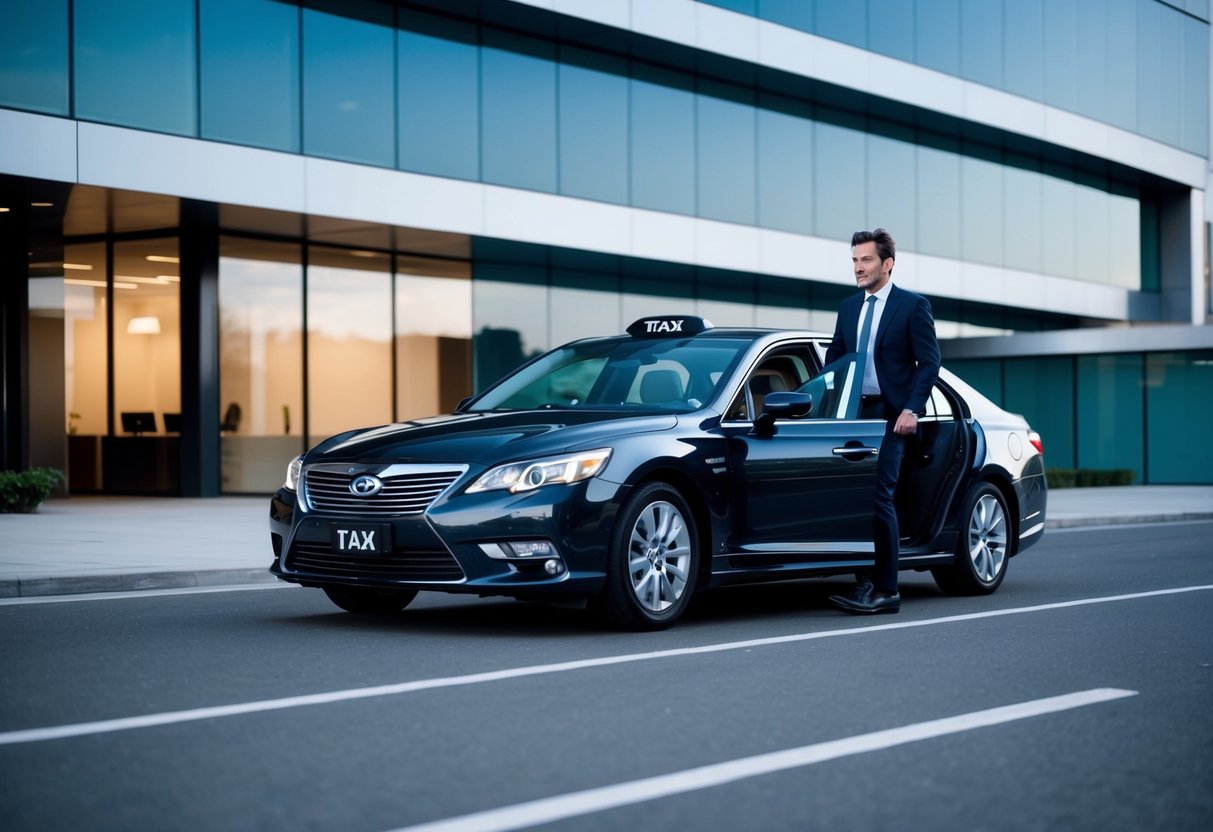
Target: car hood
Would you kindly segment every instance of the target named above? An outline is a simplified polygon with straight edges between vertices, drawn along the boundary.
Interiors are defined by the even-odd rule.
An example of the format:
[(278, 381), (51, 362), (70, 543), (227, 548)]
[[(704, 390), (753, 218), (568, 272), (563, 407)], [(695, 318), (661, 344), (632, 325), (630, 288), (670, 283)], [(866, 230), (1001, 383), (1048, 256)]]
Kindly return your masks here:
[(307, 454), (306, 464), (325, 462), (372, 461), (415, 463), (463, 463), (489, 465), (512, 460), (560, 453), (576, 448), (608, 446), (622, 435), (665, 430), (675, 427), (676, 417), (666, 414), (637, 416), (633, 413), (545, 410), (496, 413), (457, 413), (344, 433), (326, 440)]

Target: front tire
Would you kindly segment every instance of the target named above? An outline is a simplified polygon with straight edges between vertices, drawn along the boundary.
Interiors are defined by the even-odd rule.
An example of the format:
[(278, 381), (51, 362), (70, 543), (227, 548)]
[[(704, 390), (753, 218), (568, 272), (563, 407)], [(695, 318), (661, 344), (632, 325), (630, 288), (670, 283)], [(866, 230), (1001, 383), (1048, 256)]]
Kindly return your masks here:
[(1005, 498), (997, 488), (988, 482), (980, 482), (971, 489), (966, 500), (965, 525), (958, 538), (954, 564), (948, 567), (937, 567), (931, 572), (939, 588), (949, 595), (980, 595), (994, 593), (1005, 577), (1010, 551), (1010, 522)]
[(417, 595), (416, 590), (364, 587), (325, 586), (323, 591), (333, 603), (346, 612), (364, 615), (385, 615), (397, 613), (409, 604)]
[(630, 630), (658, 630), (667, 628), (683, 614), (695, 590), (699, 567), (699, 548), (698, 533), (691, 510), (680, 494), (664, 483), (652, 483), (638, 489), (628, 500), (621, 511), (608, 551), (607, 585), (602, 601), (602, 607), (609, 622), (618, 628)]

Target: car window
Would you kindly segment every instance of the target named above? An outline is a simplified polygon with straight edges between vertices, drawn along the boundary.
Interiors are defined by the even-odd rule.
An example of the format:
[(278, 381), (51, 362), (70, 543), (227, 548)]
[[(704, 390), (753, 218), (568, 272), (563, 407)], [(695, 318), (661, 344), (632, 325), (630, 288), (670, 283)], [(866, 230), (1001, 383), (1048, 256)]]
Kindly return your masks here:
[(750, 342), (740, 338), (620, 338), (578, 342), (550, 351), (512, 373), (484, 393), (466, 409), (472, 411), (583, 407), (689, 412), (703, 406), (715, 396), (721, 380), (730, 376), (737, 361)]
[(726, 421), (750, 421), (761, 412), (766, 395), (774, 392), (798, 390), (812, 375), (813, 360), (811, 356), (812, 345), (808, 344), (781, 345), (762, 357), (751, 371), (744, 384), (726, 411)]
[(947, 396), (939, 386), (934, 386), (926, 403), (925, 414), (919, 421), (952, 421), (955, 417), (953, 407)]
[(860, 387), (857, 369), (857, 354), (851, 353), (824, 367), (820, 373), (799, 388), (799, 392), (809, 393), (812, 397), (812, 406), (810, 412), (803, 418), (814, 419), (854, 419), (858, 417), (860, 394)]

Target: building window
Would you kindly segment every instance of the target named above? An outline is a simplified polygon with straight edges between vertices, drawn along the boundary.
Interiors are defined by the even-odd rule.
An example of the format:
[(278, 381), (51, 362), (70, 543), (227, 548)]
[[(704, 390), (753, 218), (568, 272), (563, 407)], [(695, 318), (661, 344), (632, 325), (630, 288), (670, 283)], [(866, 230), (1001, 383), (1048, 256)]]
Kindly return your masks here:
[(4, 10), (4, 25), (0, 29), (0, 105), (59, 115), (67, 115), (69, 103), (68, 46), (68, 0), (42, 0), (42, 2), (8, 3)]
[(281, 483), (284, 463), (303, 450), (303, 274), (300, 245), (224, 236), (221, 240), (219, 273), (220, 409), (221, 490), (226, 493), (266, 493)]
[(201, 45), (200, 55), (201, 137), (285, 151), (300, 151), (300, 100), (299, 7), (269, 0), (200, 0)]
[(393, 341), (390, 257), (385, 253), (313, 246), (309, 248), (307, 275), (307, 329), (308, 445), (337, 433), (354, 428), (385, 424), (392, 421), (391, 369)]
[(183, 135), (196, 135), (195, 0), (77, 0), (73, 3), (75, 108), (78, 118)]

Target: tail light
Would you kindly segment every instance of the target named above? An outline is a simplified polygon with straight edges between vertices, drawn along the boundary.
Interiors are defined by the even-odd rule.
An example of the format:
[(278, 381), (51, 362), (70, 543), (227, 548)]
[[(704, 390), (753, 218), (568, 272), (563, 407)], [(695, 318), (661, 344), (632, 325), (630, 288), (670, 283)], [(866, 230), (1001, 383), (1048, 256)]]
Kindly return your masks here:
[(1039, 453), (1043, 455), (1043, 444), (1040, 435), (1034, 431), (1029, 431), (1028, 438), (1030, 443)]

